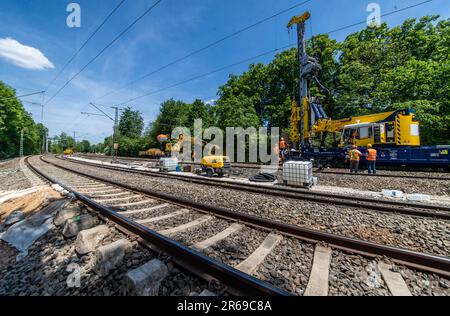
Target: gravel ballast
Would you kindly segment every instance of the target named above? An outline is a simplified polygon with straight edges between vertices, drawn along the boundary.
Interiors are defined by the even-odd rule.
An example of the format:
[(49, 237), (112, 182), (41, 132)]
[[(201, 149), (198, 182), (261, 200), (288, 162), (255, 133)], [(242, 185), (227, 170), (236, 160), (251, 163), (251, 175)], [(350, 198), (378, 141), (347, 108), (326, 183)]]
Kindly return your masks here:
[[(48, 233), (37, 241), (30, 247), (28, 256), (19, 262), (14, 261), (17, 251), (0, 242), (0, 248), (2, 252), (2, 259), (0, 263), (0, 296), (125, 296), (123, 283), (126, 272), (136, 268), (157, 257), (156, 254), (141, 246), (133, 239), (129, 239), (132, 243), (132, 250), (125, 254), (124, 262), (106, 277), (101, 277), (94, 273), (93, 268), (95, 261), (95, 254), (91, 253), (80, 257), (75, 251), (75, 242), (76, 238), (66, 239), (61, 235), (61, 229), (54, 226)], [(205, 289), (212, 289), (208, 284), (175, 268), (171, 262), (167, 261), (169, 269), (169, 277), (161, 284), (159, 295), (196, 295)], [(127, 237), (117, 230), (112, 224), (108, 224), (111, 233), (102, 240), (101, 245), (105, 245)], [(73, 273), (79, 272), (80, 278), (80, 286), (73, 286)]]
[(271, 283), (285, 290), (302, 296), (308, 283), (310, 273), (312, 266), (314, 253), (314, 249), (313, 245), (300, 242), (299, 240), (285, 237), (277, 246), (266, 258), (256, 271), (255, 276), (263, 280)]
[(6, 191), (21, 190), (29, 188), (32, 186), (30, 182), (24, 173), (21, 169), (20, 164), (20, 158), (15, 159), (0, 163), (0, 191)]
[[(306, 287), (314, 253), (314, 246), (285, 236), (253, 274), (257, 277), (298, 295), (302, 295)], [(333, 250), (330, 279), (330, 295), (390, 295), (378, 271), (374, 260)], [(242, 212), (255, 212), (269, 215), (266, 205), (268, 201), (279, 200), (288, 202), (282, 205), (288, 210), (304, 202), (286, 199), (198, 185), (168, 179), (174, 183), (169, 187), (165, 179), (159, 178), (155, 179), (138, 175), (129, 175), (140, 184), (153, 188), (165, 185), (169, 190), (176, 189), (179, 197), (188, 194), (192, 197), (208, 198), (212, 197), (216, 199), (215, 204), (220, 203), (227, 207), (225, 200), (226, 196), (235, 204), (242, 196), (247, 195)], [(405, 216), (381, 214), (352, 208), (350, 212), (361, 212), (360, 223), (335, 228), (347, 234), (355, 234), (363, 238), (389, 244), (402, 244), (404, 231), (398, 231), (398, 222), (391, 222), (384, 218), (380, 221), (379, 217), (384, 216), (411, 220), (409, 225), (416, 230), (416, 219)], [(263, 241), (270, 232), (248, 227), (244, 228), (203, 252), (218, 260), (234, 266), (246, 259)], [(414, 271), (393, 265), (404, 277), (413, 295), (450, 295), (448, 280), (429, 274)], [(223, 289), (213, 284), (208, 286), (195, 278), (183, 273), (176, 268), (170, 267), (170, 276), (162, 285), (160, 295), (196, 295), (207, 287), (219, 294), (223, 294)], [(228, 227), (231, 223), (225, 220), (214, 219), (191, 230), (170, 236), (188, 245), (205, 239)], [(126, 264), (116, 271), (121, 275), (114, 275), (111, 280), (101, 279), (106, 285), (99, 283), (95, 285), (102, 289), (100, 294), (92, 292), (87, 295), (122, 295), (110, 288), (109, 281), (116, 285), (121, 281), (129, 265), (132, 269), (139, 259), (137, 255), (126, 258)], [(41, 162), (32, 160), (33, 164), (39, 164), (39, 168), (53, 177), (68, 184), (86, 182), (85, 178), (74, 175)], [(158, 229), (174, 227), (205, 215), (192, 210), (192, 213), (157, 222)], [(441, 240), (430, 249), (440, 251), (440, 247), (447, 248), (448, 239), (441, 239), (443, 231), (432, 231), (425, 238)], [(311, 220), (311, 228), (329, 230), (327, 224), (316, 223), (314, 208), (303, 221)], [(113, 172), (109, 171), (111, 180), (121, 178), (123, 182), (134, 183), (125, 172)], [(408, 240), (410, 247), (430, 247), (424, 240), (411, 236), (412, 240)], [(122, 234), (114, 230), (114, 234), (108, 236), (104, 243), (108, 243), (121, 238)], [(97, 171), (96, 175), (101, 177), (103, 170), (93, 168), (89, 171), (79, 164), (76, 170), (87, 172)], [(420, 222), (419, 232), (427, 232), (429, 222)], [(376, 215), (377, 221), (365, 223), (364, 216)], [(141, 246), (134, 241), (132, 255), (137, 251), (141, 255)], [(343, 212), (341, 207), (329, 220), (335, 221)], [(79, 257), (75, 255), (74, 262), (88, 260), (89, 256)], [(9, 268), (0, 268), (0, 277), (4, 277), (3, 272)], [(449, 223), (444, 223), (444, 237)], [(199, 187), (210, 192), (201, 194)], [(147, 250), (149, 256), (144, 261), (155, 256)], [(154, 214), (147, 214), (142, 218), (154, 217)], [(86, 294), (75, 292), (68, 295), (84, 295)], [(288, 214), (276, 214), (281, 219)], [(70, 245), (68, 253), (73, 252), (73, 245)], [(35, 272), (27, 268), (25, 274)], [(253, 210), (246, 209), (253, 204)], [(50, 242), (57, 244), (58, 240)], [(394, 235), (392, 230), (399, 235)], [(319, 203), (307, 203), (314, 205)]]
[[(447, 256), (450, 254), (450, 223), (447, 221), (393, 214), (382, 213), (356, 208), (282, 198), (233, 190), (205, 185), (187, 183), (176, 179), (168, 179), (128, 173), (123, 171), (113, 171), (47, 157), (45, 158), (57, 164), (109, 179), (135, 186), (139, 188), (147, 188), (159, 192), (172, 194), (201, 203), (222, 206), (241, 212), (256, 215), (297, 225), (352, 237), (363, 238), (371, 241), (429, 253)], [(39, 161), (34, 157), (36, 163), (51, 172), (55, 173), (55, 168)]]
[[(319, 185), (324, 186), (335, 186), (351, 188), (366, 191), (371, 191), (380, 192), (384, 189), (397, 190), (403, 191), (404, 193), (411, 194), (417, 193), (443, 196), (450, 195), (450, 181), (435, 180), (415, 179), (407, 178), (401, 176), (414, 177), (412, 176), (450, 178), (450, 173), (440, 172), (410, 171), (378, 170), (377, 173), (381, 175), (393, 175), (393, 178), (368, 177), (366, 168), (363, 164), (360, 168), (360, 175), (344, 174), (350, 171), (344, 168), (327, 168), (318, 172), (314, 172), (314, 176), (318, 177)], [(230, 173), (231, 177), (239, 177), (248, 178), (258, 173), (260, 169), (254, 168), (249, 168), (242, 164), (234, 163)], [(153, 164), (156, 162), (136, 159), (136, 161), (126, 159), (121, 162), (125, 164), (144, 165)], [(82, 156), (86, 158), (106, 161), (110, 161), (112, 158), (92, 155)], [(276, 174), (280, 182), (282, 179), (281, 169)], [(325, 172), (336, 172), (345, 173), (340, 175), (327, 174)]]

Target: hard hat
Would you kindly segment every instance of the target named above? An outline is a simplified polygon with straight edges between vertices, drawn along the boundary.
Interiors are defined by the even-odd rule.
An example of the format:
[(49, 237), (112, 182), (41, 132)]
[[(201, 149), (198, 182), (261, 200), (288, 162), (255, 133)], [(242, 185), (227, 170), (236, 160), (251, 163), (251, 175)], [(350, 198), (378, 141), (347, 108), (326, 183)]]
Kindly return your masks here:
[(368, 148), (372, 148), (372, 144), (368, 144), (367, 146)]
[(284, 138), (282, 136), (281, 141), (284, 141)]

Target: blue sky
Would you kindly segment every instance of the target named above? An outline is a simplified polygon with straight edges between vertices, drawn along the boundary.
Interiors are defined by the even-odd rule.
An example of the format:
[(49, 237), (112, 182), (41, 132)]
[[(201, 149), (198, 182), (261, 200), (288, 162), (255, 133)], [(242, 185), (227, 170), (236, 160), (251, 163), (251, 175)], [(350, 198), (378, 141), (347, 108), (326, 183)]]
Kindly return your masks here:
[[(126, 88), (114, 94), (98, 99), (102, 95), (197, 49), (253, 23), (301, 2), (293, 0), (163, 0), (150, 14), (145, 17), (84, 71), (51, 102), (46, 106), (44, 122), (49, 128), (51, 137), (63, 131), (71, 133), (75, 131), (83, 138), (97, 143), (112, 132), (112, 123), (106, 118), (81, 116), (80, 111), (95, 112), (88, 102), (93, 101), (107, 105), (121, 103), (133, 97), (162, 88), (186, 79), (291, 43), (293, 37), (288, 35), (286, 25), (292, 16), (308, 10), (312, 13), (312, 20), (308, 27), (307, 35), (322, 33), (347, 25), (365, 20), (369, 14), (366, 10), (368, 3), (377, 2), (381, 5), (382, 14), (417, 3), (423, 0), (314, 0), (304, 6), (293, 10), (255, 27)], [(1, 0), (0, 5), (0, 80), (16, 88), (19, 95), (43, 90), (68, 60), (120, 0)], [(52, 95), (72, 76), (138, 16), (156, 0), (127, 0), (66, 70), (45, 95), (23, 98), (30, 101), (41, 102)], [(161, 102), (172, 97), (190, 102), (197, 98), (208, 100), (214, 99), (218, 87), (225, 83), (230, 73), (240, 74), (248, 67), (246, 63), (209, 76), (138, 100), (129, 104), (142, 112), (147, 125), (157, 114)], [(450, 18), (450, 0), (435, 0), (422, 6), (387, 17), (382, 20), (393, 26), (410, 17), (418, 17), (428, 14), (439, 14), (444, 18)], [(72, 1), (81, 5), (81, 28), (69, 28), (66, 24), (66, 7)], [(27, 52), (34, 57), (14, 61), (1, 55), (2, 42), (11, 50), (27, 48)], [(347, 35), (364, 27), (360, 25), (334, 34), (331, 36), (341, 41)], [(37, 105), (24, 104), (36, 120), (40, 122), (40, 109)], [(254, 62), (269, 62), (273, 56), (260, 57)]]

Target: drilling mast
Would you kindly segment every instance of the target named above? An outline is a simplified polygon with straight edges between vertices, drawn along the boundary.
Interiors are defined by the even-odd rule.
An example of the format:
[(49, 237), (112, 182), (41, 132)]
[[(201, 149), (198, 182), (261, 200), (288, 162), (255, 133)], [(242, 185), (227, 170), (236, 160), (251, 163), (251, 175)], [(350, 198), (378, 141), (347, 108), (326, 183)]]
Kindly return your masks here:
[(308, 86), (309, 80), (316, 78), (316, 76), (321, 69), (321, 67), (316, 60), (308, 55), (306, 50), (305, 35), (305, 29), (306, 31), (305, 23), (311, 16), (309, 12), (305, 12), (303, 15), (293, 17), (287, 25), (288, 29), (292, 29), (296, 24), (297, 30), (298, 52), (299, 74), (299, 86), (298, 88), (299, 102), (301, 104), (297, 104), (294, 99), (292, 106), (291, 123), (291, 133), (290, 137), (295, 149), (300, 149), (301, 155), (305, 146), (305, 129), (307, 129), (304, 115), (309, 106), (309, 91)]

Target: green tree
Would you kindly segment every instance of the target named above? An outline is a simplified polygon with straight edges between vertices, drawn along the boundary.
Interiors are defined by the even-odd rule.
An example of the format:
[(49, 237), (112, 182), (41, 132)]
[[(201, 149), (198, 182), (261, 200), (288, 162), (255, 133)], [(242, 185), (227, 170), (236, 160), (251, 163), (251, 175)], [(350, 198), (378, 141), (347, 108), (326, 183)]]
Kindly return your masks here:
[(201, 119), (203, 123), (203, 128), (210, 127), (212, 122), (212, 114), (211, 107), (202, 101), (197, 98), (192, 104), (188, 105), (185, 123), (187, 127), (191, 129), (191, 134), (193, 131), (194, 121), (197, 119)]
[(41, 124), (35, 124), (35, 123), (31, 115), (26, 111), (21, 102), (17, 97), (15, 90), (0, 81), (0, 159), (12, 157), (19, 155), (21, 130), (24, 130), (24, 154), (27, 155), (40, 153), (42, 148), (42, 137), (48, 130)]
[(173, 99), (165, 101), (161, 104), (159, 113), (157, 117), (153, 123), (149, 127), (146, 137), (147, 142), (154, 146), (158, 144), (156, 137), (160, 134), (166, 134), (171, 135), (172, 131), (177, 127), (182, 126), (187, 126), (187, 119), (189, 111), (189, 105), (182, 101), (176, 101)]
[(118, 130), (119, 130), (120, 135), (132, 138), (139, 138), (143, 132), (144, 124), (144, 120), (141, 113), (137, 111), (132, 110), (130, 107), (126, 107), (122, 113), (120, 117)]
[(76, 146), (76, 150), (77, 152), (88, 153), (91, 151), (91, 145), (89, 141), (87, 140), (82, 140), (82, 141), (77, 143)]

